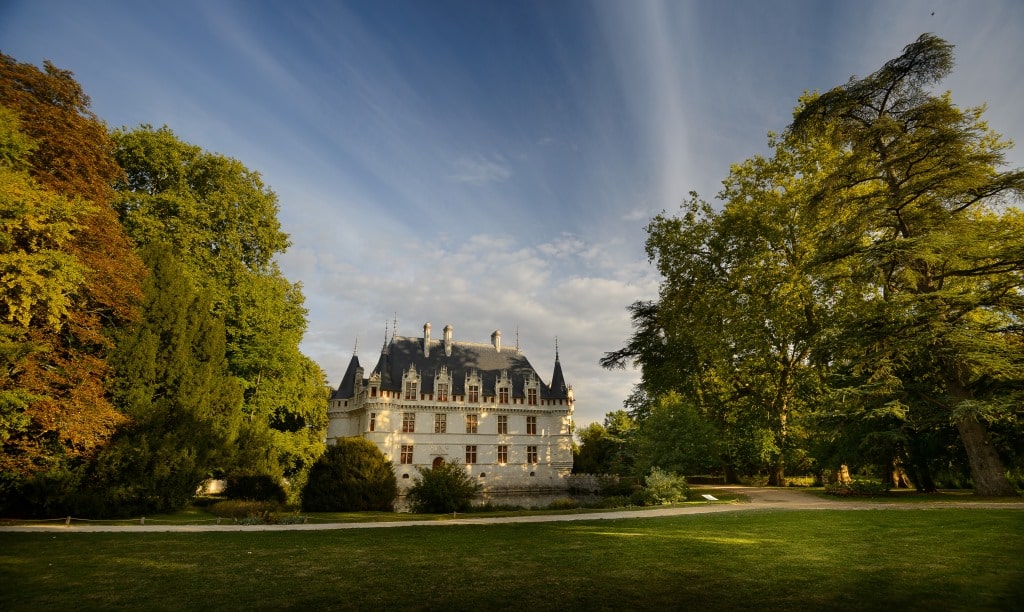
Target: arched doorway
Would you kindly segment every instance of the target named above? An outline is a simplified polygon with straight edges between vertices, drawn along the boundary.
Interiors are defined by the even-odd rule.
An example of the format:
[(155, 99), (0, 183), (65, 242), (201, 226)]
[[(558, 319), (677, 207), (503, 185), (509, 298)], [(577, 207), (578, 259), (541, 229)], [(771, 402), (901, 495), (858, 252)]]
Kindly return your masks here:
[(444, 465), (445, 461), (444, 461), (443, 457), (435, 457), (432, 463), (432, 469), (436, 469), (439, 468)]

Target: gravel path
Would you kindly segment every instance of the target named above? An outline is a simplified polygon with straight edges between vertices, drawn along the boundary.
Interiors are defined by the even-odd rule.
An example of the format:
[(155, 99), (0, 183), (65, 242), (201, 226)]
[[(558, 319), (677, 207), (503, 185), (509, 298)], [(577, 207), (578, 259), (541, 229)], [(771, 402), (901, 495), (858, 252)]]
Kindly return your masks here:
[(830, 500), (798, 489), (737, 486), (715, 486), (701, 485), (699, 489), (733, 495), (743, 495), (748, 500), (726, 503), (713, 503), (652, 509), (622, 510), (594, 513), (497, 517), (475, 517), (469, 514), (446, 520), (419, 520), (357, 523), (313, 523), (289, 525), (237, 525), (233, 524), (207, 525), (91, 525), (75, 524), (69, 527), (62, 522), (46, 525), (0, 527), (0, 532), (53, 532), (76, 533), (99, 532), (185, 532), (198, 533), (215, 532), (296, 531), (385, 528), (419, 526), (429, 527), (519, 523), (539, 523), (645, 518), (757, 510), (889, 510), (957, 508), (994, 508), (1024, 510), (1024, 500), (1017, 502), (964, 502), (906, 503)]

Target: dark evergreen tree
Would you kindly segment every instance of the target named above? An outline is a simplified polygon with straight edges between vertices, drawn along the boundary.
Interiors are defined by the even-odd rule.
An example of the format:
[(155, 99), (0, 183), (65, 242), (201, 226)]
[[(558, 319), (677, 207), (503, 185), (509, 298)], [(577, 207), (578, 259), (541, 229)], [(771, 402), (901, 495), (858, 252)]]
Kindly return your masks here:
[(306, 486), (303, 492), (303, 508), (308, 511), (364, 511), (368, 510), (391, 511), (398, 493), (395, 474), (391, 463), (371, 441), (361, 438), (340, 438), (336, 445), (329, 446), (325, 452), (311, 468)]
[(152, 273), (145, 284), (142, 323), (119, 337), (111, 362), (116, 372), (114, 400), (130, 421), (100, 455), (85, 493), (76, 502), (81, 510), (109, 514), (176, 510), (186, 505), (202, 482), (229, 459), (241, 423), (242, 383), (230, 374), (225, 354), (224, 324), (211, 313), (209, 295), (194, 286), (164, 244), (155, 243), (144, 249), (143, 256)]

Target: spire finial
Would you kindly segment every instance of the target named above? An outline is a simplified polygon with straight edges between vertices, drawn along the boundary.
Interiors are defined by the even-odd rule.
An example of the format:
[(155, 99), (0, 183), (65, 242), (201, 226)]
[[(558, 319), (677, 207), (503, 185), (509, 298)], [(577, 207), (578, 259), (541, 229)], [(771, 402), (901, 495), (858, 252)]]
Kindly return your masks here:
[(353, 356), (357, 355), (358, 351), (358, 337), (355, 338), (355, 343), (353, 351)]
[(392, 328), (392, 342), (397, 336), (397, 310), (394, 314), (394, 320)]
[(559, 360), (558, 339), (556, 335), (555, 340), (555, 353), (556, 353), (555, 357), (555, 361), (558, 362)]
[(517, 324), (516, 329), (516, 353), (520, 352), (520, 344), (519, 331), (519, 327)]

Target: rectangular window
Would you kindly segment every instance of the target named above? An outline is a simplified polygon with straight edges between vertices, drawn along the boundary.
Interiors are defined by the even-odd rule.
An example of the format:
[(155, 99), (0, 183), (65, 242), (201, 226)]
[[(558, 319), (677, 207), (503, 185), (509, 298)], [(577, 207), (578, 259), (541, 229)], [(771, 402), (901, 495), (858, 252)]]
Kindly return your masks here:
[(407, 413), (403, 413), (402, 430), (403, 433), (415, 433), (415, 413), (405, 412)]
[(506, 464), (508, 459), (508, 445), (498, 445), (497, 450), (497, 462), (500, 464)]
[(377, 388), (375, 387), (371, 387), (370, 390), (370, 396), (373, 397), (377, 397)]
[(470, 385), (468, 388), (468, 401), (472, 403), (479, 403), (479, 385)]
[(442, 413), (436, 413), (435, 416), (434, 433), (446, 433), (446, 414)]
[(407, 381), (405, 385), (405, 400), (417, 400), (417, 384), (412, 381)]
[(537, 416), (526, 416), (526, 433), (529, 435), (537, 435)]
[(508, 415), (500, 415), (496, 418), (498, 419), (497, 424), (498, 434), (508, 434)]
[(436, 400), (440, 402), (444, 402), (448, 401), (449, 389), (449, 385), (446, 383), (438, 383), (436, 386)]
[(537, 446), (527, 446), (527, 463), (532, 464), (538, 463), (538, 457)]
[(402, 445), (401, 447), (400, 464), (413, 464), (413, 445)]
[(499, 399), (499, 404), (509, 404), (509, 390), (506, 386), (498, 389)]
[(472, 414), (470, 415), (466, 415), (466, 434), (476, 434), (478, 430), (478, 415)]
[(477, 460), (477, 445), (468, 445), (464, 448), (466, 449), (465, 456), (465, 463), (468, 465), (475, 464)]
[(537, 405), (537, 389), (531, 388), (527, 390), (528, 405)]
[(376, 419), (376, 413), (370, 413), (369, 420), (368, 430), (371, 432), (375, 431)]

